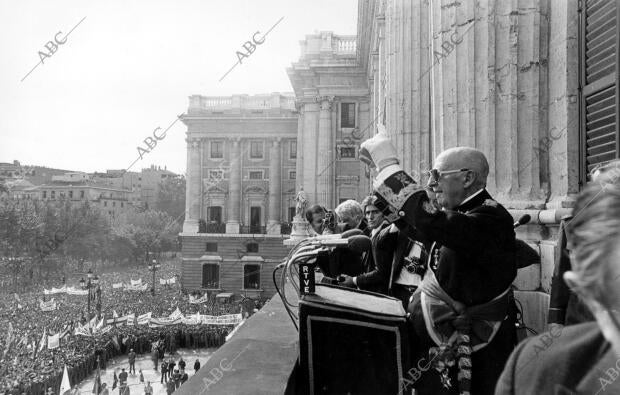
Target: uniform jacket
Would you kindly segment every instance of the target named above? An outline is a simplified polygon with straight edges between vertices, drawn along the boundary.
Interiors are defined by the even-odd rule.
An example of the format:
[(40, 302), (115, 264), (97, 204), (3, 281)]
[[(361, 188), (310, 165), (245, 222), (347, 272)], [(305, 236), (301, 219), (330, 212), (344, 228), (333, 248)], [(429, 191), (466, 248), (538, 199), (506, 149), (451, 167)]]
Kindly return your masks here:
[(555, 332), (547, 332), (524, 341), (513, 352), (504, 369), (495, 391), (495, 395), (514, 395), (547, 394), (551, 395), (620, 394), (620, 360), (602, 334), (596, 322), (590, 322), (577, 325), (569, 326)]
[[(492, 300), (508, 289), (516, 277), (515, 238), (512, 216), (484, 190), (454, 210), (439, 210), (430, 203), (427, 194), (405, 173), (401, 171), (384, 178), (381, 183), (375, 182), (375, 192), (391, 207), (384, 206), (383, 212), (392, 219), (397, 214), (395, 224), (405, 232), (418, 231), (428, 240), (434, 243), (429, 254), (429, 269), (433, 270), (440, 286), (451, 298), (468, 306), (480, 305)], [(514, 323), (514, 312), (506, 311), (506, 318), (501, 324), (495, 338), (484, 348), (472, 354), (472, 368), (471, 393), (479, 395), (492, 394), (503, 367), (515, 345), (516, 339)], [(412, 359), (429, 358), (429, 350), (437, 346), (428, 334), (422, 313), (420, 293), (416, 292), (409, 307), (410, 317), (415, 334), (412, 352)], [(443, 380), (434, 369), (429, 369), (414, 386), (419, 394), (458, 394), (457, 367), (453, 366), (450, 370), (450, 380)]]

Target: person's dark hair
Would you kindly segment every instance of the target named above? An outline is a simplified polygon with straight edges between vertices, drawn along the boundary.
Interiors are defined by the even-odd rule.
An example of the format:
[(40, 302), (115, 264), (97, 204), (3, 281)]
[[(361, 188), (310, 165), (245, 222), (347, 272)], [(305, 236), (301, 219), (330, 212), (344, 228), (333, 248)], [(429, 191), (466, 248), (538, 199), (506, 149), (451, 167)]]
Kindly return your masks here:
[(306, 219), (308, 222), (312, 222), (313, 216), (314, 214), (321, 213), (326, 213), (326, 209), (321, 206), (317, 204), (316, 204), (307, 209), (305, 215)]

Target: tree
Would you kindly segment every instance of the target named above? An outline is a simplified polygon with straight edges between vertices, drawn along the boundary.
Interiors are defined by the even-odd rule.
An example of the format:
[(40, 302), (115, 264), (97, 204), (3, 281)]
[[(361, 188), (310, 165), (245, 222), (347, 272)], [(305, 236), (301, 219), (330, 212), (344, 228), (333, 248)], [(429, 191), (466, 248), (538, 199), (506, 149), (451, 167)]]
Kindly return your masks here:
[(174, 218), (177, 223), (182, 224), (184, 219), (186, 192), (186, 180), (182, 175), (174, 178), (167, 178), (160, 182), (158, 192), (155, 209), (166, 213), (173, 218)]

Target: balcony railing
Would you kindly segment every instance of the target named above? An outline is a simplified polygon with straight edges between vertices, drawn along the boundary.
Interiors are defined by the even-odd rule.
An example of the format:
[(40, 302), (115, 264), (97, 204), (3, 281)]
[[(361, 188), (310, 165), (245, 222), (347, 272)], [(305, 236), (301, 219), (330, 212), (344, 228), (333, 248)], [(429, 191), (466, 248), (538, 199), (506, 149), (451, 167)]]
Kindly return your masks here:
[(240, 233), (243, 234), (266, 234), (266, 227), (264, 226), (241, 226), (241, 230)]
[(226, 231), (226, 224), (224, 223), (220, 223), (214, 222), (212, 223), (208, 223), (207, 226), (206, 233), (225, 233)]

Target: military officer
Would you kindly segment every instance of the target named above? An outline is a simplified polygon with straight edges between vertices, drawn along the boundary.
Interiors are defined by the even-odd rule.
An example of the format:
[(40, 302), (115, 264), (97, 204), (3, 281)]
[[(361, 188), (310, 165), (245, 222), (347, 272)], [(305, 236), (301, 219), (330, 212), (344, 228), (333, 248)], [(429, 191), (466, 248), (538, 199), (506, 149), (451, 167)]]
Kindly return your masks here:
[(489, 168), (484, 153), (472, 148), (459, 147), (446, 150), (437, 157), (429, 178), (429, 185), (437, 199), (432, 202), (424, 189), (400, 168), (395, 149), (381, 126), (379, 134), (363, 143), (360, 152), (360, 159), (378, 171), (373, 187), (386, 218), (404, 232), (415, 229), (428, 240), (434, 243), (429, 254), (429, 268), (409, 307), (415, 338), (411, 361), (424, 360), (423, 366), (427, 367), (421, 376), (404, 376), (402, 384), (403, 389), (414, 387), (418, 394), (492, 394), (503, 367), (515, 344), (515, 329), (510, 286), (516, 275), (515, 250), (515, 236), (512, 217), (505, 208), (491, 197), (485, 188)]

